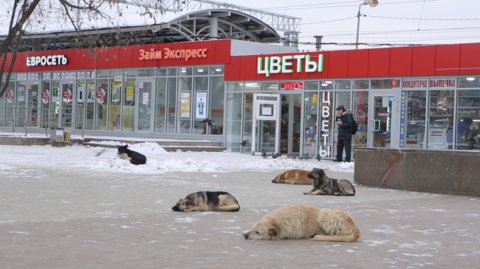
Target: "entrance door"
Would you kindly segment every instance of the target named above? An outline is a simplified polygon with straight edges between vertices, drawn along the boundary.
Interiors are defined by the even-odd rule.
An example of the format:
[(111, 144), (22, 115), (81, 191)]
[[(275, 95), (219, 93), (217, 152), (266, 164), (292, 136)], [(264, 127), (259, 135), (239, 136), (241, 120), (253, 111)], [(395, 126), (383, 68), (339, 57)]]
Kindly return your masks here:
[(137, 79), (137, 91), (138, 97), (137, 95), (138, 105), (136, 111), (136, 120), (137, 126), (136, 130), (141, 131), (153, 131), (153, 120), (152, 113), (153, 109), (152, 104), (154, 89), (154, 83), (152, 79)]
[(295, 154), (299, 155), (300, 151), (301, 131), (301, 111), (302, 101), (301, 94), (292, 94), (288, 95), (281, 95), (282, 102), (281, 107), (281, 125), (280, 152), (284, 154)]
[(280, 123), (280, 95), (276, 94), (254, 94), (253, 107), (252, 134), (252, 155), (257, 152), (271, 154), (280, 152)]
[(394, 148), (399, 148), (400, 112), (399, 109), (400, 105), (400, 96), (399, 92), (389, 91), (375, 91), (369, 95), (369, 103), (372, 104), (369, 108), (368, 136), (368, 147)]

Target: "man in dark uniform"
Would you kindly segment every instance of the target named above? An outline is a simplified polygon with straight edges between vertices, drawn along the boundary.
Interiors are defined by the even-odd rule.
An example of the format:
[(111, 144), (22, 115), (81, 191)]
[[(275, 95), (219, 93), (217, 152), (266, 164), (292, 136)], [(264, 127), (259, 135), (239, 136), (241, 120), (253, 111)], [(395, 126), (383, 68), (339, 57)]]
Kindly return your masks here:
[(350, 162), (351, 160), (352, 137), (353, 115), (349, 112), (346, 111), (344, 105), (339, 105), (336, 109), (336, 122), (338, 129), (337, 155), (335, 161), (340, 163), (343, 159), (342, 160), (343, 152), (344, 147), (345, 149), (345, 162)]

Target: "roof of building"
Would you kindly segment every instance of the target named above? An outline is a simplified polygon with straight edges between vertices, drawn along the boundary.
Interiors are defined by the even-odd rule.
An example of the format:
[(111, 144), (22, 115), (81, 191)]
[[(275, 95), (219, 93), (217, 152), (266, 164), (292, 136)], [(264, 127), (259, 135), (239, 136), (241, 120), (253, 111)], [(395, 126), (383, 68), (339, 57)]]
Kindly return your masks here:
[[(218, 39), (234, 39), (258, 42), (263, 43), (277, 43), (281, 41), (279, 34), (271, 27), (260, 20), (247, 14), (238, 11), (225, 9), (202, 10), (183, 15), (168, 22), (150, 25), (82, 30), (80, 33), (73, 30), (42, 33), (37, 33), (27, 34), (23, 36), (23, 44), (20, 51), (33, 51), (63, 49), (95, 47), (136, 45), (143, 44), (178, 42)], [(6, 36), (0, 36), (0, 41), (4, 40)]]

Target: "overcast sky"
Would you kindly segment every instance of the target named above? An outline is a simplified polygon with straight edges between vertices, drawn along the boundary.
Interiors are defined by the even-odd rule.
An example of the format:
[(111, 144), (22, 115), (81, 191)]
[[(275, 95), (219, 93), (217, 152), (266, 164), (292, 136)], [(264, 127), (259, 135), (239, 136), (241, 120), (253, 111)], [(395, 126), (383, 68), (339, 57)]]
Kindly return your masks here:
[[(361, 6), (362, 15), (360, 22), (360, 29), (359, 42), (377, 44), (435, 44), (480, 42), (480, 1), (476, 0), (380, 0), (377, 7)], [(324, 35), (323, 42), (340, 43), (355, 43), (358, 7), (364, 0), (298, 0), (294, 1), (274, 0), (257, 1), (253, 0), (230, 0), (226, 2), (267, 10), (301, 18), (302, 22), (300, 37), (302, 42), (314, 42), (314, 35)], [(323, 48), (328, 49), (351, 49), (355, 46), (346, 46), (336, 45)], [(313, 51), (314, 46), (301, 46)]]
[[(410, 44), (436, 44), (480, 42), (480, 1), (476, 0), (379, 0), (379, 5), (375, 7), (365, 5), (361, 7), (362, 18), (361, 16), (359, 43), (368, 43), (372, 46), (379, 44), (403, 45)], [(313, 35), (322, 35), (324, 43), (338, 43), (334, 45), (322, 45), (323, 50), (353, 49), (356, 35), (358, 7), (364, 0), (262, 0), (227, 0), (219, 1), (246, 7), (270, 11), (301, 18), (300, 48), (304, 50), (315, 50)], [(123, 16), (115, 18), (115, 23), (122, 25), (138, 25), (153, 23), (149, 18), (138, 16), (134, 8), (130, 7), (122, 10)], [(65, 23), (58, 23), (58, 13), (52, 12), (46, 22), (48, 30), (58, 30), (64, 28)], [(156, 19), (157, 23), (167, 21), (182, 15), (178, 13), (169, 13), (165, 15), (159, 15)], [(0, 34), (5, 34), (8, 20), (4, 12), (0, 16)]]

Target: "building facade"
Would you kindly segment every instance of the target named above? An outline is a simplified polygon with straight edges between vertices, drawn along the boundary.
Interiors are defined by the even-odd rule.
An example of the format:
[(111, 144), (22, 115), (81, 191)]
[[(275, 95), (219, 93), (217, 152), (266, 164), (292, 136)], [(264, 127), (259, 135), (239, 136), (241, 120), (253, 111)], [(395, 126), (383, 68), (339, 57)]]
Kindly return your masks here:
[(0, 131), (43, 132), (51, 128), (69, 128), (73, 134), (129, 136), (183, 139), (204, 139), (222, 141), (227, 149), (235, 152), (254, 153), (277, 153), (329, 157), (335, 156), (336, 132), (334, 121), (334, 107), (341, 104), (351, 111), (360, 127), (354, 138), (354, 147), (369, 147), (476, 150), (480, 148), (480, 44), (463, 44), (341, 51), (295, 53), (292, 48), (235, 40), (217, 40), (88, 49), (22, 52), (18, 54), (8, 88), (0, 98)]

